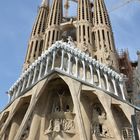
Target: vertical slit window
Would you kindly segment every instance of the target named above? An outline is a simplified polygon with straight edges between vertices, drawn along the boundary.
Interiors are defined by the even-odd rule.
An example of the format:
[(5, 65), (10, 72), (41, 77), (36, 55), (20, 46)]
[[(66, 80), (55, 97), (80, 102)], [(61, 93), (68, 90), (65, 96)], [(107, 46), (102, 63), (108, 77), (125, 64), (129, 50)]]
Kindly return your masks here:
[(30, 48), (30, 50), (28, 60), (30, 59), (31, 55), (34, 42), (32, 41)]
[(85, 26), (83, 24), (83, 41), (86, 41), (85, 34)]
[(107, 32), (108, 40), (110, 51), (111, 49), (111, 45), (110, 41), (109, 32)]
[(90, 44), (90, 31), (88, 26), (88, 40)]
[(81, 26), (79, 26), (79, 42), (81, 42)]
[(38, 41), (36, 41), (34, 54), (34, 59), (36, 57), (36, 53), (38, 45)]
[(103, 39), (105, 42), (105, 34), (104, 30), (102, 30)]
[(53, 30), (52, 39), (52, 43), (54, 43), (55, 39), (55, 30)]
[(39, 56), (41, 56), (43, 48), (43, 40), (41, 40), (39, 50)]
[(100, 31), (98, 29), (98, 36), (99, 42), (101, 40), (100, 37)]

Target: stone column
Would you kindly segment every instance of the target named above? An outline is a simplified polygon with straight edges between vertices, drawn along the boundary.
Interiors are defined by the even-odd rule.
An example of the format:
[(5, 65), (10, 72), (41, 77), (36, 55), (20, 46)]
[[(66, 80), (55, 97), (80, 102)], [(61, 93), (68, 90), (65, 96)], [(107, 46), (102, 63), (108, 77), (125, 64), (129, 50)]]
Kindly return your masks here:
[(50, 56), (47, 56), (46, 65), (45, 72), (44, 76), (45, 75), (48, 73), (48, 69), (50, 58)]
[(37, 64), (34, 71), (34, 73), (32, 83), (33, 85), (35, 83), (37, 71)]
[(61, 70), (63, 70), (64, 64), (64, 50), (62, 50), (61, 61), (60, 71)]
[(53, 54), (52, 66), (51, 70), (53, 70), (55, 65), (55, 63), (56, 51), (54, 49)]
[[(87, 138), (84, 125), (81, 111), (80, 104), (80, 100), (79, 96), (80, 98), (81, 88), (81, 83), (78, 82), (69, 78), (64, 78), (63, 76), (63, 80), (68, 84), (70, 91), (73, 101), (74, 106), (74, 110), (76, 114), (76, 119), (78, 127), (80, 140), (87, 140)], [(75, 86), (76, 85), (78, 86)]]
[(35, 140), (37, 135), (39, 134), (39, 127), (40, 121), (40, 117), (36, 112), (33, 117), (30, 129), (30, 131), (28, 139), (31, 140)]
[(28, 88), (30, 86), (30, 82), (32, 77), (32, 72), (30, 72), (29, 75), (29, 77), (26, 88)]
[(91, 64), (89, 65), (90, 69), (91, 78), (90, 83), (93, 84), (94, 83), (93, 74), (93, 68)]
[(23, 81), (23, 83), (22, 87), (21, 92), (24, 90), (26, 82), (26, 76)]
[(42, 63), (41, 61), (40, 64), (41, 62), (40, 67), (39, 73), (38, 80), (40, 80), (42, 76), (42, 71), (44, 63), (42, 59)]
[(19, 123), (18, 125), (15, 119), (14, 119), (12, 123), (10, 131), (8, 140), (14, 140), (14, 138), (19, 127)]
[(78, 58), (76, 56), (75, 61), (76, 59), (76, 72), (75, 75), (77, 79), (78, 76)]
[(107, 74), (105, 73), (104, 75), (106, 83), (107, 88), (106, 86), (107, 89), (105, 90), (109, 91), (110, 89), (109, 88), (109, 84)]
[(118, 96), (118, 94), (115, 81), (116, 80), (112, 79), (114, 90), (115, 95)]
[(120, 83), (119, 85), (120, 87), (123, 100), (126, 100), (124, 93), (124, 88), (123, 90), (124, 86), (123, 88), (123, 83)]
[(97, 69), (97, 73), (99, 82), (99, 85), (98, 85), (101, 89), (101, 78), (100, 71), (101, 70)]
[(68, 53), (68, 58), (69, 56), (68, 60), (68, 64), (67, 73), (70, 74), (71, 70), (71, 54)]
[[(82, 60), (83, 68), (83, 75), (82, 80), (85, 81), (86, 79), (86, 71), (85, 64), (84, 60)], [(81, 72), (81, 71), (80, 70), (80, 72)]]

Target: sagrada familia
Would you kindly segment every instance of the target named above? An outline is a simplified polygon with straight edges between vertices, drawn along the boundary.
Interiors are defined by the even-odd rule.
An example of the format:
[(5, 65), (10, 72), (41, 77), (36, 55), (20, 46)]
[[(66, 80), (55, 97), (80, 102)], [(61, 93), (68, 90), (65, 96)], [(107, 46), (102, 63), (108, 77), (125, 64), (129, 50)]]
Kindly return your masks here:
[[(106, 6), (104, 0), (77, 0), (77, 17), (64, 17), (63, 13), (63, 0), (53, 0), (50, 7), (50, 0), (43, 0), (38, 11), (38, 14), (34, 24), (28, 45), (27, 52), (21, 75), (19, 78), (8, 91), (9, 103), (0, 114), (0, 140), (139, 140), (139, 130), (140, 126), (139, 115), (140, 108), (130, 101), (130, 95), (127, 88), (125, 72), (120, 68), (121, 62), (115, 47), (114, 39), (110, 21)], [(135, 90), (140, 91), (140, 53), (138, 51), (139, 61), (135, 70)]]

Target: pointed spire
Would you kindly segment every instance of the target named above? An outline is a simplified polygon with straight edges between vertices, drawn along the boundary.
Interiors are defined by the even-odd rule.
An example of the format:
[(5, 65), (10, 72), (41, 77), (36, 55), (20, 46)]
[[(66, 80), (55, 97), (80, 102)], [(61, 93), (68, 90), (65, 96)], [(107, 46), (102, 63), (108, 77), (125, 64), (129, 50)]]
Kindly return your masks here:
[(94, 4), (95, 8), (94, 13), (95, 11), (95, 18), (94, 23), (95, 25), (99, 24), (103, 24), (109, 26), (110, 26), (110, 21), (108, 13), (104, 0), (94, 0)]
[(78, 18), (77, 34), (77, 45), (78, 43), (77, 47), (79, 48), (86, 53), (88, 53), (91, 57), (93, 53), (93, 47), (92, 32), (91, 33), (92, 29), (92, 22), (91, 11), (90, 0), (79, 0), (78, 3), (78, 16), (77, 20)]
[(62, 0), (53, 0), (52, 5), (48, 19), (48, 22), (46, 31), (46, 35), (45, 46), (44, 50), (48, 49), (48, 47), (50, 47), (55, 41), (56, 43), (56, 41), (61, 39), (61, 33), (60, 24), (62, 23), (63, 11), (63, 4)]
[(95, 57), (99, 61), (107, 65), (112, 68), (113, 68), (117, 71), (119, 71), (118, 62), (117, 54), (115, 46), (113, 34), (112, 29), (110, 22), (109, 16), (107, 10), (104, 0), (94, 0), (94, 24), (93, 22), (94, 26), (93, 30), (94, 32), (94, 39), (96, 48)]
[(44, 37), (43, 37), (45, 33), (48, 17), (49, 11), (49, 7), (48, 9), (49, 0), (43, 0), (41, 5), (38, 11), (38, 14), (34, 24), (33, 28), (29, 42), (26, 56), (25, 61), (23, 68), (23, 71), (27, 69), (30, 65), (31, 64), (40, 56), (43, 50), (44, 44)]
[(44, 6), (49, 6), (49, 0), (42, 0), (42, 1), (41, 5)]

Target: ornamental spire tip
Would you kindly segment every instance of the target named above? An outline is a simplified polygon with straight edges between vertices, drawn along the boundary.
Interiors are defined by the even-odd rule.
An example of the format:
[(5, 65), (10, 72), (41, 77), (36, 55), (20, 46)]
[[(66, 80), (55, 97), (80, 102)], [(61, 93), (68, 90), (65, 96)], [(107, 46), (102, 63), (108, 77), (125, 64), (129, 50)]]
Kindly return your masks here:
[(49, 5), (49, 0), (42, 0), (42, 1), (41, 5), (44, 6), (44, 5), (47, 6)]

